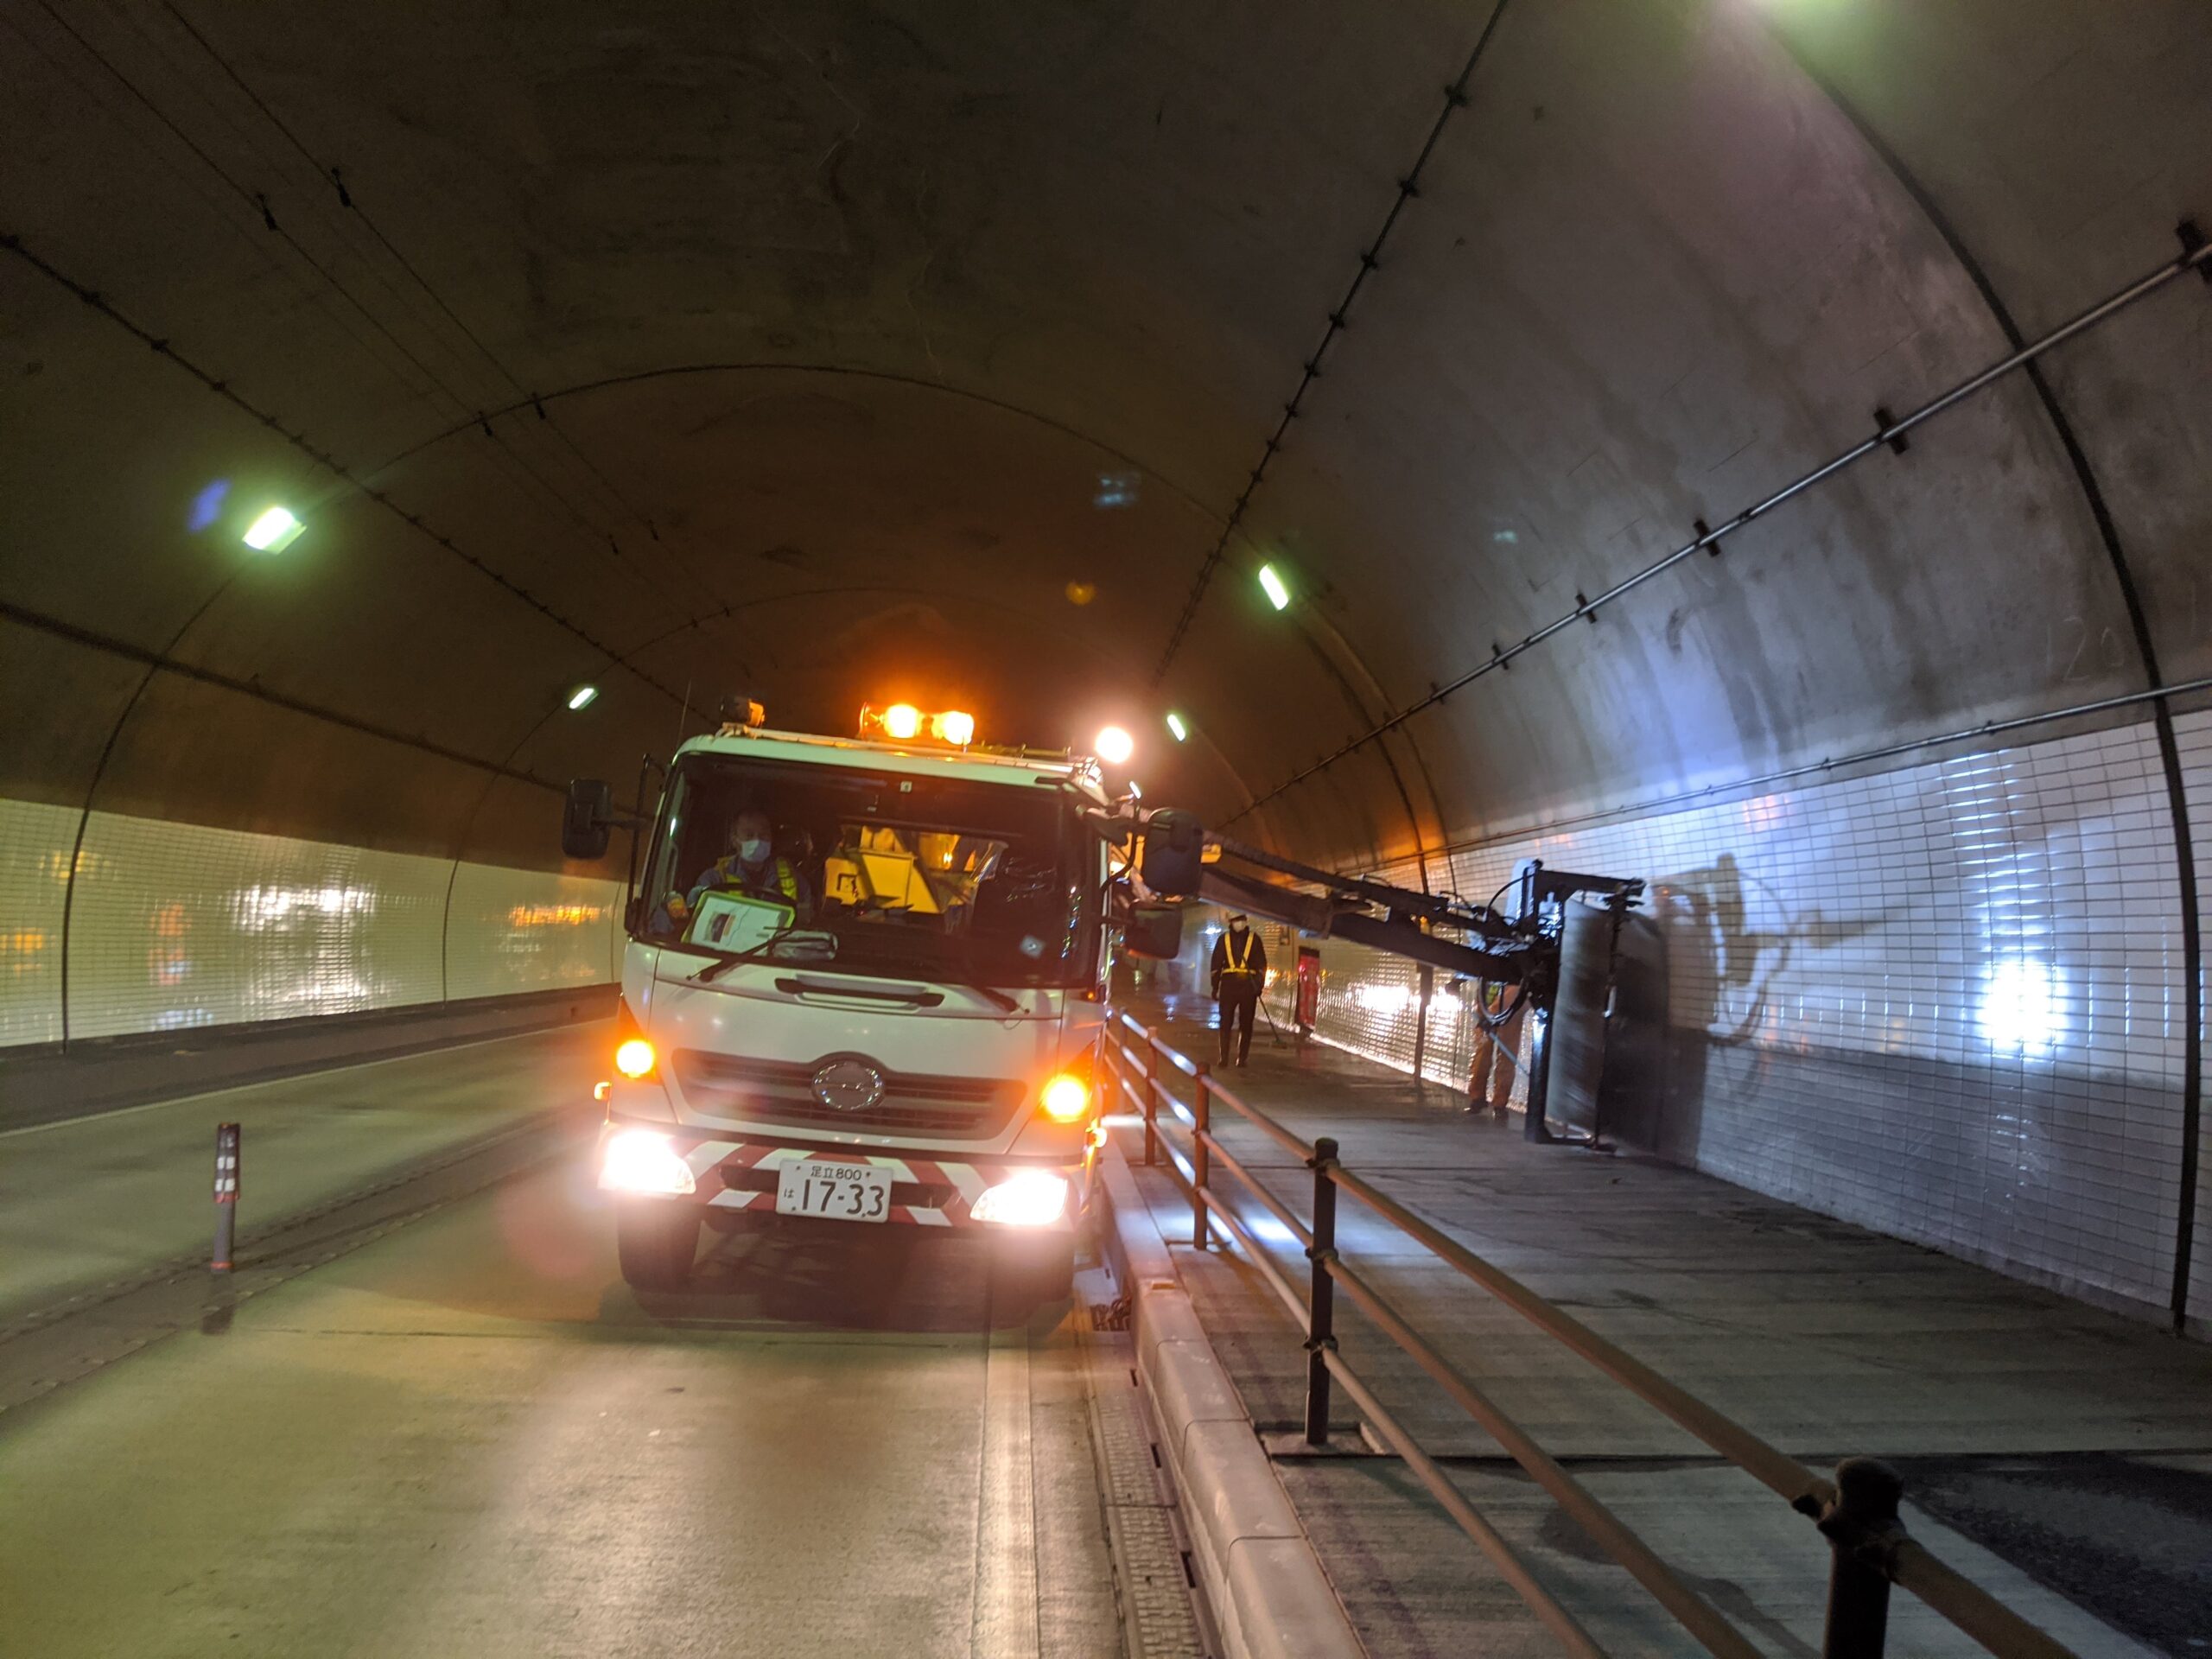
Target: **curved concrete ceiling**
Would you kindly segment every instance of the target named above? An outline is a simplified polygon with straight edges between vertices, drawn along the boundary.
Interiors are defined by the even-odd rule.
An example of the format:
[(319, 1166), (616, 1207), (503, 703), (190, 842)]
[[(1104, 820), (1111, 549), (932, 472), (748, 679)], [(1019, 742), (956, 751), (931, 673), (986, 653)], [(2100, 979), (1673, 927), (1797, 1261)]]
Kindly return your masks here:
[[(740, 684), (783, 722), (835, 730), (887, 691), (973, 703), (990, 735), (1054, 744), (1179, 708), (1199, 734), (1179, 753), (1159, 735), (1147, 785), (1295, 851), (1357, 861), (2212, 672), (2203, 575), (2212, 490), (2212, 295), (2184, 277), (1751, 524), (1368, 742), (1353, 741), (1746, 505), (2180, 252), (2177, 221), (2212, 218), (2212, 11), (2189, 0), (1833, 0), (1469, 5), (1166, 7), (853, 5), (245, 8), (200, 0), (8, 8), (0, 306), (1, 694), (0, 793), (327, 838), (531, 863), (553, 861), (552, 783), (580, 772), (624, 778)], [(276, 558), (238, 543), (243, 518), (281, 499), (309, 530)], [(1278, 617), (1251, 582), (1262, 558), (1287, 571), (1300, 597)]]

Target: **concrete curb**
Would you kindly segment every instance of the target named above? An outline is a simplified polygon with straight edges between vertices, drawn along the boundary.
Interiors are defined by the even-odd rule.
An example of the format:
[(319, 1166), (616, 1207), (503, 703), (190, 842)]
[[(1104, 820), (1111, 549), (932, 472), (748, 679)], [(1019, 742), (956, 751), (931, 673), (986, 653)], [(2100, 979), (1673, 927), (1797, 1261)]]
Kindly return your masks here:
[(1196, 1316), (1170, 1254), (1119, 1148), (1109, 1143), (1101, 1160), (1112, 1222), (1105, 1238), (1118, 1285), (1129, 1300), (1138, 1369), (1147, 1390), (1192, 1548), (1193, 1566), (1220, 1630), (1226, 1659), (1364, 1659), (1365, 1650), (1356, 1636), (1243, 1406)]

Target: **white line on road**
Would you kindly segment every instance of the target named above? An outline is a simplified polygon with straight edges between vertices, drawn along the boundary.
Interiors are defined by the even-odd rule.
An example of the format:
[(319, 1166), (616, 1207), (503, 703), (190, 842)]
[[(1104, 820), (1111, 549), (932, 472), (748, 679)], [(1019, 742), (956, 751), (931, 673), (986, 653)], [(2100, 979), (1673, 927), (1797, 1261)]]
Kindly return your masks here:
[(972, 1659), (1038, 1659), (1041, 1653), (1033, 1462), (1029, 1334), (1026, 1324), (990, 1332), (986, 1355), (971, 1649)]
[(579, 1020), (528, 1031), (447, 1045), (440, 1045), (365, 1060), (348, 1062), (289, 1073), (282, 1077), (251, 1079), (224, 1084), (173, 1097), (65, 1117), (0, 1131), (0, 1140), (73, 1126), (103, 1122), (130, 1115), (187, 1104), (215, 1095), (343, 1072), (543, 1036), (605, 1021)]

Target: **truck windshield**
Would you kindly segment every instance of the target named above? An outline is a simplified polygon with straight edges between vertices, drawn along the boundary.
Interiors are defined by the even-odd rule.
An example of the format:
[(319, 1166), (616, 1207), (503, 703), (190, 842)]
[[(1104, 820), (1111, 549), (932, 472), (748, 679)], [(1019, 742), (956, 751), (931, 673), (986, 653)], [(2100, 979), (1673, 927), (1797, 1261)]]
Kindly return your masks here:
[(753, 950), (785, 930), (806, 938), (807, 961), (833, 961), (838, 972), (994, 986), (1065, 986), (1085, 983), (1096, 970), (1097, 842), (1077, 823), (1071, 798), (1027, 776), (1000, 783), (694, 753), (681, 760), (671, 779), (641, 895), (640, 937), (715, 950)]

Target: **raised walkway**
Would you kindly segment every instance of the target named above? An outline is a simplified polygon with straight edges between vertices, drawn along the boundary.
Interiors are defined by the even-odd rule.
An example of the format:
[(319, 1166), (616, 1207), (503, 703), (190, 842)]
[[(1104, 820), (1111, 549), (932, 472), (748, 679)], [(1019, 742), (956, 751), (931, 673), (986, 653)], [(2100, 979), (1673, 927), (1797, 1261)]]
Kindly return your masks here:
[[(1344, 1164), (1703, 1401), (1815, 1467), (1854, 1453), (1888, 1459), (1905, 1473), (1913, 1535), (2081, 1654), (2201, 1653), (2212, 1640), (2212, 1350), (1986, 1270), (1643, 1157), (1525, 1143), (1519, 1122), (1468, 1116), (1454, 1094), (1319, 1045), (1276, 1044), (1263, 1027), (1250, 1067), (1229, 1076), (1238, 1096), (1301, 1137), (1336, 1136)], [(1762, 1647), (1780, 1656), (1817, 1653), (1829, 1553), (1811, 1526), (1765, 1490), (1346, 1197), (1339, 1205), (1339, 1249), (1435, 1344)], [(1199, 1312), (1363, 1639), (1375, 1656), (1555, 1651), (1548, 1637), (1398, 1460), (1370, 1451), (1341, 1393), (1333, 1411), (1338, 1457), (1299, 1452), (1306, 1365), (1299, 1332), (1254, 1271), (1230, 1250), (1192, 1251), (1188, 1204), (1161, 1171), (1138, 1170), (1140, 1183)], [(1338, 1331), (1346, 1357), (1610, 1652), (1695, 1652), (1686, 1636), (1479, 1430), (1339, 1297)], [(1229, 1112), (1216, 1113), (1216, 1133), (1300, 1215), (1310, 1214), (1310, 1173)], [(1891, 1654), (1979, 1652), (1902, 1592), (1893, 1599)], [(1190, 1002), (1135, 1010), (1184, 1053), (1210, 1058), (1214, 1039)], [(1288, 1231), (1254, 1205), (1243, 1212), (1295, 1284), (1308, 1268)], [(1142, 1145), (1130, 1119), (1116, 1130), (1133, 1164)]]

